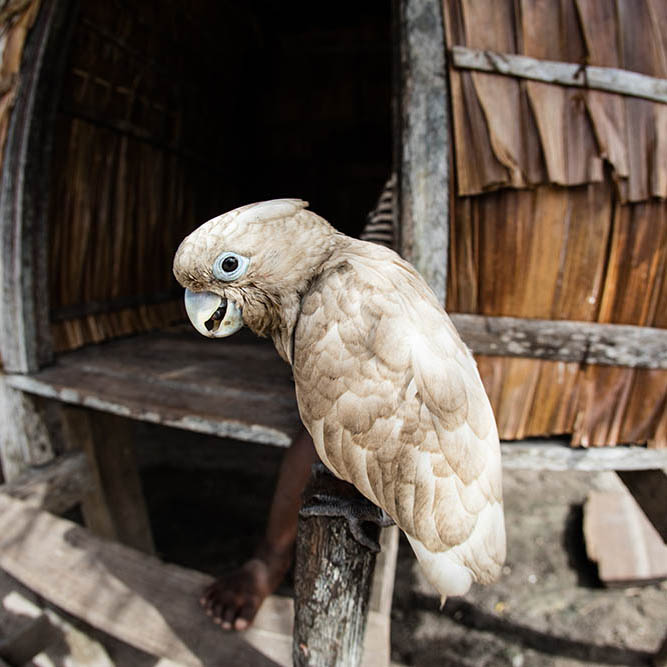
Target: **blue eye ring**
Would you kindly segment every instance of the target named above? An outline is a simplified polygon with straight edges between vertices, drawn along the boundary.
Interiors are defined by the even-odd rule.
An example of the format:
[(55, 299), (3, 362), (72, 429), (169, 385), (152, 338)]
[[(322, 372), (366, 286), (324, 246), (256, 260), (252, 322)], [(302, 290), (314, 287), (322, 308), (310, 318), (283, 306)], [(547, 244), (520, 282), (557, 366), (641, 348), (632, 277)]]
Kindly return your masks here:
[(212, 269), (213, 274), (217, 279), (228, 282), (235, 280), (243, 276), (246, 272), (250, 263), (250, 259), (233, 252), (224, 252), (215, 259)]

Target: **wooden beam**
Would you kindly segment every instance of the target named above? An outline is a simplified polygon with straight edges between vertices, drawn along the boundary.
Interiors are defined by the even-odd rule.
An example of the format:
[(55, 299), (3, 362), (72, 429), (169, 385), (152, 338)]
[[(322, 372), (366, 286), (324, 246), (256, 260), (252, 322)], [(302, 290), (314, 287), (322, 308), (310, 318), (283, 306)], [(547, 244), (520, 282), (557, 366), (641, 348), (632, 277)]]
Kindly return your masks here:
[(667, 80), (649, 76), (630, 71), (607, 67), (602, 67), (535, 59), (526, 56), (475, 49), (462, 46), (452, 46), (451, 57), (453, 65), (460, 69), (469, 69), (562, 85), (602, 90), (667, 103)]
[(626, 446), (575, 448), (562, 441), (530, 440), (501, 443), (503, 468), (508, 469), (542, 470), (563, 471), (569, 470), (590, 471), (609, 471), (640, 470), (667, 467), (667, 449), (650, 449), (639, 446)]
[(449, 315), (461, 336), (476, 354), (534, 358), (581, 363), (659, 369), (667, 369), (667, 329), (603, 323), (500, 317), (458, 313)]
[(28, 469), (11, 482), (0, 486), (0, 492), (16, 499), (22, 500), (27, 506), (40, 508), (55, 514), (62, 514), (81, 501), (85, 494), (91, 491), (93, 483), (85, 454), (78, 452), (64, 455), (43, 467)]
[(85, 454), (95, 483), (90, 491), (82, 497), (82, 510), (86, 526), (98, 536), (115, 540), (150, 554), (155, 551), (149, 519), (136, 462), (134, 436), (131, 421), (108, 414), (78, 408), (64, 407), (66, 440), (82, 449)]
[(48, 259), (47, 226), (49, 179), (55, 115), (70, 36), (74, 3), (69, 0), (59, 1), (51, 0), (41, 4), (36, 22), (28, 36), (22, 58), (18, 91), (11, 116), (4, 152), (0, 190), (0, 281), (4, 286), (0, 299), (0, 355), (5, 370), (15, 372), (33, 372), (52, 357), (49, 321), (48, 292)]
[[(664, 541), (667, 542), (667, 475), (664, 470), (646, 470), (619, 471), (618, 475)], [(667, 468), (667, 461), (663, 467)]]
[[(250, 667), (291, 666), (293, 604), (291, 599), (275, 596), (267, 597), (251, 629), (243, 633), (223, 632), (205, 616), (198, 602), (202, 590), (212, 582), (212, 577), (195, 571), (169, 564), (125, 546), (98, 538), (79, 526), (0, 494), (0, 567), (44, 598), (87, 623), (143, 651), (188, 667), (207, 667), (211, 665), (246, 665)], [(387, 618), (372, 612), (369, 619), (369, 634), (376, 634), (379, 627), (386, 633)], [(364, 665), (380, 665), (374, 653), (367, 648)], [(372, 636), (368, 646), (373, 647)]]
[(31, 396), (10, 386), (6, 376), (0, 372), (0, 449), (0, 460), (5, 481), (10, 482), (30, 466), (45, 464), (52, 459), (58, 447), (58, 406), (37, 396)]
[(445, 303), (446, 294), (449, 216), (449, 106), (445, 60), (445, 47), (441, 0), (399, 0), (398, 23), (401, 62), (399, 76), (399, 119), (400, 146), (398, 184), (398, 199), (401, 235), (400, 246), (401, 254), (413, 264), (434, 291), (441, 303)]

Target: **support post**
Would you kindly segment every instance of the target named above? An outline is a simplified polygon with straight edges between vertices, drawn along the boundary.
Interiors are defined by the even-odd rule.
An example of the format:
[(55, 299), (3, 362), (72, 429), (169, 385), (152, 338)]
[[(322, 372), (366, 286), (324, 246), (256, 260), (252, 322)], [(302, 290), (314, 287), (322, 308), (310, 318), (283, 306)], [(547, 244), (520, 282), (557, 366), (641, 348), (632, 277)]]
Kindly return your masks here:
[(446, 293), (449, 235), (449, 217), (450, 177), (449, 104), (445, 58), (445, 41), (441, 0), (398, 0), (398, 30), (400, 57), (398, 77), (398, 129), (400, 146), (398, 155), (399, 175), (400, 249), (403, 256), (413, 264), (436, 294), (441, 304), (445, 305)]
[(83, 496), (81, 506), (86, 526), (96, 535), (113, 540), (150, 554), (155, 551), (147, 510), (143, 494), (135, 456), (133, 432), (130, 420), (105, 413), (67, 406), (63, 408), (67, 441), (85, 452), (94, 482), (94, 488)]
[(0, 436), (0, 461), (5, 482), (10, 482), (31, 466), (43, 465), (53, 459), (58, 448), (56, 443), (57, 431), (57, 406), (45, 399), (28, 394), (10, 387), (7, 383), (4, 375), (0, 373)]
[[(303, 508), (300, 513), (296, 550), (295, 595), (295, 620), (293, 644), (293, 664), (297, 667), (356, 667), (361, 664), (364, 636), (369, 607), (370, 594), (376, 555), (376, 550), (359, 542), (353, 535), (347, 518), (329, 515), (321, 510), (323, 497), (335, 515), (337, 507), (346, 508), (346, 512), (370, 517), (378, 509), (362, 496), (350, 485), (336, 479), (328, 472), (316, 471), (304, 494)], [(371, 531), (370, 540), (378, 540), (379, 526), (366, 520), (363, 526)]]

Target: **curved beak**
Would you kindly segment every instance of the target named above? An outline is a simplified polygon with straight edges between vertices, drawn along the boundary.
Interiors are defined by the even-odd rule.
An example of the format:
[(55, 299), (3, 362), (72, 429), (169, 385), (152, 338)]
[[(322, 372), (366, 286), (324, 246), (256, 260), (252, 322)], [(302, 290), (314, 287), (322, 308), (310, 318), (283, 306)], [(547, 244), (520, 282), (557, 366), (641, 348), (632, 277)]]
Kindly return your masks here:
[(214, 338), (230, 336), (242, 328), (243, 324), (242, 312), (238, 305), (231, 301), (210, 292), (193, 292), (186, 288), (184, 298), (187, 315), (195, 329), (204, 336)]

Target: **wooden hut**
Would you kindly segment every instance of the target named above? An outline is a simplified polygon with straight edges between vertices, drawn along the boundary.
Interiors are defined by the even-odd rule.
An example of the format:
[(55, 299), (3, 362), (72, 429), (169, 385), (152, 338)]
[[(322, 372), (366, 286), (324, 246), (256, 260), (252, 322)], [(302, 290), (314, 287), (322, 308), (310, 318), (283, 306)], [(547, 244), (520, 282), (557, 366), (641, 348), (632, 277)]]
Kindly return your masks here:
[[(194, 666), (221, 652), (218, 633), (197, 621), (195, 594), (206, 576), (166, 565), (144, 554), (154, 549), (133, 456), (131, 419), (286, 447), (298, 426), (289, 371), (266, 346), (241, 337), (216, 346), (183, 327), (180, 293), (170, 274), (172, 255), (181, 237), (206, 218), (241, 203), (278, 196), (301, 196), (343, 231), (356, 235), (393, 165), (398, 175), (396, 227), (402, 251), (430, 281), (476, 354), (505, 439), (559, 435), (578, 445), (646, 444), (653, 448), (600, 448), (599, 455), (553, 443), (504, 445), (508, 465), (643, 468), (666, 465), (658, 448), (667, 445), (667, 289), (666, 138), (667, 16), (659, 0), (567, 0), (551, 3), (508, 0), (407, 0), (337, 3), (334, 11), (312, 15), (312, 3), (55, 0), (11, 0), (0, 4), (0, 145), (0, 271), (3, 287), (0, 311), (0, 456), (7, 485), (0, 495), (0, 566), (67, 610), (148, 651)], [(231, 664), (267, 664), (259, 649), (279, 644), (289, 663), (288, 601), (275, 599), (245, 639), (227, 638), (224, 650)], [(371, 599), (370, 627), (381, 661), (387, 657), (392, 551), (382, 564), (386, 575)], [(80, 501), (88, 531), (53, 516)], [(606, 75), (622, 84), (600, 86)]]

